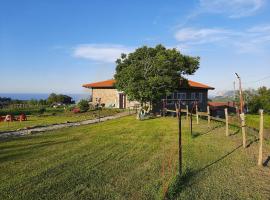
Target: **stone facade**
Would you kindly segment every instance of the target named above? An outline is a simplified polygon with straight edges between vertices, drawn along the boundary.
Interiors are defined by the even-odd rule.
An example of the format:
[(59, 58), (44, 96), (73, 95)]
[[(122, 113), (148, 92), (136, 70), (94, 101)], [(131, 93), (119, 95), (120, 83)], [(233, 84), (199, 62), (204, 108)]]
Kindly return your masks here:
[[(123, 95), (123, 92), (119, 92), (117, 89), (111, 88), (93, 88), (92, 91), (92, 102), (95, 103), (96, 103), (96, 99), (101, 99), (101, 104), (105, 104), (105, 107), (124, 108), (132, 107), (139, 103), (135, 101), (129, 101), (126, 95)], [(122, 96), (122, 100), (120, 102), (120, 99)]]
[[(122, 108), (127, 108), (132, 107), (139, 104), (138, 102), (134, 101), (129, 101), (127, 97), (123, 92), (119, 92), (117, 89), (113, 88), (93, 88), (92, 91), (92, 102), (96, 104), (96, 99), (101, 99), (101, 104), (105, 104), (105, 107)], [(168, 103), (170, 99), (197, 99), (198, 101), (198, 107), (199, 111), (201, 111), (205, 112), (207, 108), (208, 100), (208, 90), (204, 89), (180, 89), (171, 95), (164, 98), (168, 99)], [(162, 108), (162, 102), (158, 103), (156, 103), (153, 110), (157, 112), (159, 112)], [(169, 102), (167, 106), (167, 108), (172, 108), (172, 110), (175, 106), (173, 102), (172, 101), (171, 106)], [(122, 100), (119, 99), (122, 98)]]
[(118, 103), (119, 99), (118, 97), (118, 93), (116, 89), (98, 88), (94, 89), (92, 89), (92, 100), (94, 104), (97, 101), (95, 100), (101, 98), (101, 103), (104, 103), (106, 107), (110, 106), (115, 107)]

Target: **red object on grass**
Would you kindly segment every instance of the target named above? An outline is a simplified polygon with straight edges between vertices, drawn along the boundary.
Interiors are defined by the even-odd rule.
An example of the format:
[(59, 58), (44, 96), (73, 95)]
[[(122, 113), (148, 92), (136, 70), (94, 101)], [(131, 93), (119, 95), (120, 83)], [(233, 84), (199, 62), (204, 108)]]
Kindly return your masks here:
[(0, 116), (0, 122), (5, 120), (5, 116)]
[(76, 114), (76, 113), (80, 113), (80, 109), (79, 108), (75, 108), (71, 111)]
[(6, 115), (4, 121), (6, 122), (10, 122), (14, 121), (14, 116), (10, 115)]
[(27, 121), (27, 117), (23, 112), (22, 114), (18, 116), (17, 120), (21, 122), (22, 121)]

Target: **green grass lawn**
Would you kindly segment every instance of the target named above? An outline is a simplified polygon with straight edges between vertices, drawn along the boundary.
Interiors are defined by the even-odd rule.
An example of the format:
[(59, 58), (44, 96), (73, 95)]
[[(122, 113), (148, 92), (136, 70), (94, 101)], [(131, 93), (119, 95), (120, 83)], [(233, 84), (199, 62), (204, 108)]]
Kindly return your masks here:
[[(246, 118), (247, 123), (246, 121), (246, 123), (250, 126), (255, 128), (259, 128), (260, 120), (260, 115), (250, 114), (248, 114)], [(268, 114), (264, 114), (264, 128), (266, 129), (270, 129), (270, 115)]]
[[(167, 199), (270, 199), (270, 171), (269, 167), (257, 167), (257, 142), (253, 143), (248, 149), (241, 148), (241, 136), (235, 128), (230, 130), (231, 137), (226, 137), (224, 125), (220, 123), (212, 123), (210, 129), (202, 119), (200, 125), (194, 125), (194, 135), (191, 136), (185, 120), (183, 120), (183, 167), (184, 175), (180, 178), (176, 176), (178, 155), (177, 150), (177, 120), (173, 118), (161, 118), (142, 121), (136, 120), (134, 116), (130, 116), (98, 124), (67, 128), (39, 134), (7, 139), (0, 141), (0, 199), (132, 199), (162, 199), (165, 191)], [(264, 159), (266, 159), (270, 152), (268, 146), (264, 150)]]
[[(23, 122), (15, 121), (9, 123), (5, 122), (0, 122), (0, 132), (14, 130), (32, 126), (42, 126), (46, 125), (62, 123), (66, 123), (67, 121), (72, 122), (82, 121), (84, 120), (93, 119), (98, 117), (98, 111), (89, 111), (84, 113), (80, 113), (74, 114), (73, 112), (67, 111), (65, 112), (59, 112), (54, 114), (53, 116), (50, 112), (50, 114), (36, 115), (29, 115), (27, 116), (28, 120)], [(117, 109), (103, 109), (101, 112), (101, 117), (102, 117), (115, 114), (121, 112), (121, 110)]]

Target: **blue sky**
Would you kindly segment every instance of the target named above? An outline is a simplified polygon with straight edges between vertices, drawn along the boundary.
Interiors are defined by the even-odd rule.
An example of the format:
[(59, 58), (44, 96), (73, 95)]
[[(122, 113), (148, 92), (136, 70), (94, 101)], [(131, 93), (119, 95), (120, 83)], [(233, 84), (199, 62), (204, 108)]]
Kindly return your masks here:
[(190, 79), (208, 84), (216, 88), (216, 92), (232, 89), (235, 78), (234, 72), (238, 72), (242, 76), (244, 88), (254, 87), (254, 88), (264, 85), (270, 87), (270, 2), (266, 0), (191, 0), (187, 1), (171, 0), (143, 0), (130, 1), (118, 0), (113, 1), (97, 0), (23, 0), (0, 0), (0, 93), (45, 93), (49, 92), (78, 93), (87, 92), (80, 86), (84, 83), (108, 79), (113, 76), (115, 67), (114, 61), (122, 52), (127, 53), (143, 45), (153, 46), (160, 43), (169, 48), (178, 48), (182, 53), (201, 57), (200, 69)]

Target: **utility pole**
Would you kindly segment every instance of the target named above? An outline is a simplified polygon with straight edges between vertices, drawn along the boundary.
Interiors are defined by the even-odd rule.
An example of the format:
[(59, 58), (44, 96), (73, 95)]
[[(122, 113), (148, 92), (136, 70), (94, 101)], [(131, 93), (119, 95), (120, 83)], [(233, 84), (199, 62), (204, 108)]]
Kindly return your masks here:
[(235, 110), (238, 117), (239, 115), (238, 105), (236, 103), (236, 83), (234, 80), (233, 82), (234, 96), (233, 105), (235, 108)]
[(236, 84), (234, 80), (233, 84), (234, 92), (234, 102), (236, 102)]
[(236, 73), (235, 73), (239, 81), (239, 89), (240, 103), (240, 112), (243, 113), (244, 109), (244, 107), (243, 94), (241, 80), (240, 76)]

